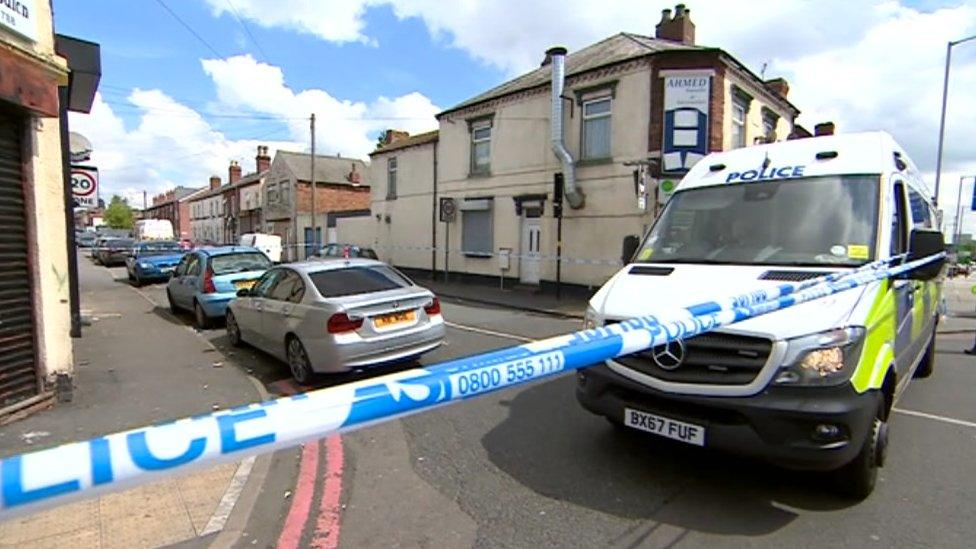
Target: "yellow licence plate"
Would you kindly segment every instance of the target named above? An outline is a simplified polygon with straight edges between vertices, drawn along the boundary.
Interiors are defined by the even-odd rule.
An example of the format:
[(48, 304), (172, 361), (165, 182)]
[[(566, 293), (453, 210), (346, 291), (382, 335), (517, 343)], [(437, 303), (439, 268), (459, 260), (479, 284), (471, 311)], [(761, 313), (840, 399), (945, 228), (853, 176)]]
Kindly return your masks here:
[(408, 311), (385, 314), (374, 318), (374, 325), (379, 328), (381, 328), (403, 323), (415, 321), (416, 315), (415, 311)]
[(255, 284), (257, 280), (243, 280), (239, 281), (234, 281), (234, 285), (237, 290), (246, 289), (251, 289)]

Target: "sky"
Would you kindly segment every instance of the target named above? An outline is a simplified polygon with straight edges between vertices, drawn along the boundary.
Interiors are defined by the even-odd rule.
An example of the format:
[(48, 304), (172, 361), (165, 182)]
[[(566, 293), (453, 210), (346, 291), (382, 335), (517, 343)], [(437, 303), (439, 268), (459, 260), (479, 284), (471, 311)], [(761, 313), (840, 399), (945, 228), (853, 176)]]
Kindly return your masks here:
[[(103, 76), (91, 114), (71, 113), (70, 126), (93, 142), (92, 164), (99, 166), (104, 197), (117, 192), (141, 207), (143, 190), (151, 196), (177, 185), (203, 186), (212, 173), (226, 178), (228, 161), (238, 160), (246, 173), (253, 170), (257, 144), (291, 150), (309, 150), (309, 113), (316, 113), (316, 151), (366, 159), (381, 130), (392, 127), (415, 133), (437, 128), (434, 114), (537, 66), (548, 47), (559, 44), (573, 51), (623, 30), (651, 36), (663, 10), (675, 2), (639, 0), (469, 0), (449, 2), (431, 0), (54, 0), (55, 31), (100, 43)], [(822, 121), (833, 120), (839, 132), (882, 129), (893, 134), (933, 184), (947, 42), (976, 35), (976, 0), (793, 0), (765, 1), (685, 0), (696, 26), (696, 43), (723, 48), (757, 73), (789, 80), (791, 101), (802, 111), (797, 122), (809, 128)], [(953, 47), (940, 203), (953, 219), (960, 177), (976, 174), (976, 46), (976, 39)], [(976, 212), (969, 213), (964, 224), (965, 232), (976, 232)], [(967, 207), (973, 192), (972, 178), (967, 178), (962, 193)]]

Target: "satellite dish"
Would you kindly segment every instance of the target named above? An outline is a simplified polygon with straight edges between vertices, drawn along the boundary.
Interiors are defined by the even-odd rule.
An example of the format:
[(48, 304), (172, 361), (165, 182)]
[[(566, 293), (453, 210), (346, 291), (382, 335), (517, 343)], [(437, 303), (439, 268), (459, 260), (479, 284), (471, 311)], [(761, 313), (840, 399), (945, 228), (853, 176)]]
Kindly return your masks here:
[(76, 163), (88, 161), (90, 160), (93, 148), (91, 143), (86, 137), (79, 133), (75, 132), (70, 132), (69, 139), (70, 159), (72, 163)]

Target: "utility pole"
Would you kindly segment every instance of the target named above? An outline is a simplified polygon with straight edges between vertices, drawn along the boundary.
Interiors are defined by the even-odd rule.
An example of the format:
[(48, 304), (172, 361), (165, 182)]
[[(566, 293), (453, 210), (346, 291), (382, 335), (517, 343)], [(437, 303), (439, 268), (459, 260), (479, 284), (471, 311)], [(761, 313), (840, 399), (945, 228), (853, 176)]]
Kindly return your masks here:
[[(313, 112), (310, 117), (311, 145), (310, 173), (311, 187), (311, 236), (313, 243), (313, 248), (318, 247), (318, 240), (316, 237), (316, 217), (317, 215), (316, 200), (315, 161), (316, 150), (315, 147), (315, 115)], [(309, 255), (306, 251), (306, 257)]]

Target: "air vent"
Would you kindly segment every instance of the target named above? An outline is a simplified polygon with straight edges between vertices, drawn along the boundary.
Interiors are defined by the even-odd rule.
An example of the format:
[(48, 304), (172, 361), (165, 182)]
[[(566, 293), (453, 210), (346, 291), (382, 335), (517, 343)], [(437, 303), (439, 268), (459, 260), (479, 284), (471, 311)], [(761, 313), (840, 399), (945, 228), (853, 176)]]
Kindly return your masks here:
[(763, 273), (759, 278), (761, 280), (788, 281), (796, 282), (803, 281), (831, 274), (829, 272), (809, 271), (770, 270)]
[(638, 275), (661, 276), (669, 276), (675, 269), (668, 267), (642, 266), (633, 266), (627, 274)]

